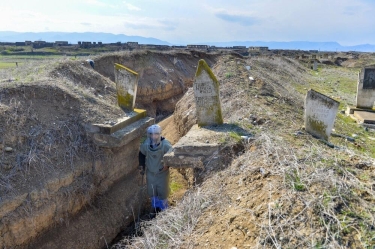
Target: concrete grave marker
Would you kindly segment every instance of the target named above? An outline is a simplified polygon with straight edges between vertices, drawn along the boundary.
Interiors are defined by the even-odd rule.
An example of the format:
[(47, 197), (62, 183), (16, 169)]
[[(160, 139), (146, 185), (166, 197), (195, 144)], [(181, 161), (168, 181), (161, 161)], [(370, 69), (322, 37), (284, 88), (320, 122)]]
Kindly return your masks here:
[(338, 109), (340, 103), (339, 102), (311, 89), (307, 93), (305, 100), (305, 115), (304, 119), (306, 131), (315, 136), (324, 139), (328, 141), (329, 136), (330, 136)]
[(313, 70), (316, 71), (317, 69), (317, 61), (315, 59), (313, 66)]
[(363, 69), (359, 72), (359, 76), (357, 88), (356, 106), (357, 108), (372, 109), (374, 105), (375, 99), (375, 68), (361, 68)]
[(220, 100), (219, 84), (215, 76), (205, 61), (201, 59), (198, 64), (198, 65), (193, 86), (196, 105), (196, 109), (198, 125), (201, 126), (220, 124), (224, 123), (223, 122)]
[(125, 111), (133, 111), (134, 109), (137, 90), (138, 78), (138, 74), (132, 70), (124, 66), (119, 64), (115, 64), (115, 80), (116, 84), (118, 101), (118, 105)]

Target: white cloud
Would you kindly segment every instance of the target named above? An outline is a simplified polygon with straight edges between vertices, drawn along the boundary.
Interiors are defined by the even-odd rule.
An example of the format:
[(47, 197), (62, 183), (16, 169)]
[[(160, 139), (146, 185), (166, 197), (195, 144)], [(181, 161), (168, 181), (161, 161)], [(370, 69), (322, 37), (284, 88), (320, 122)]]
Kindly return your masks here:
[(302, 1), (290, 0), (236, 0), (235, 4), (226, 0), (199, 0), (181, 1), (159, 0), (155, 1), (141, 0), (66, 0), (62, 2), (18, 0), (4, 2), (1, 7), (2, 12), (0, 16), (0, 30), (10, 30), (24, 32), (37, 32), (44, 31), (47, 26), (51, 31), (78, 32), (110, 32), (118, 34), (134, 35), (157, 38), (175, 43), (182, 43), (241, 40), (290, 41), (294, 40), (327, 41), (337, 41), (346, 45), (358, 43), (366, 43), (375, 44), (375, 34), (373, 30), (375, 23), (373, 16), (375, 12), (375, 0), (359, 0), (354, 2), (350, 0), (331, 1), (321, 0), (306, 0)]
[(132, 4), (125, 2), (123, 2), (129, 11), (130, 10), (135, 11), (139, 11), (142, 9)]
[(102, 1), (94, 0), (84, 0), (84, 3), (91, 5), (102, 7), (108, 6), (108, 4), (106, 3), (100, 2)]

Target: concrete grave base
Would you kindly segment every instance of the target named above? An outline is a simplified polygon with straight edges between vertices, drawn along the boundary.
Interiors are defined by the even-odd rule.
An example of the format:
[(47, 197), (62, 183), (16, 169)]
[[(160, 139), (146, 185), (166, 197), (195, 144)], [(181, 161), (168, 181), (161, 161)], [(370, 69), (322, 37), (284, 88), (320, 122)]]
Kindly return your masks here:
[(135, 122), (109, 135), (108, 134), (94, 133), (93, 136), (94, 141), (98, 146), (103, 147), (111, 148), (120, 147), (130, 142), (137, 137), (141, 136), (146, 133), (146, 128), (154, 123), (154, 118), (146, 117)]
[(352, 107), (347, 107), (346, 114), (348, 116), (357, 121), (357, 123), (367, 126), (371, 127), (372, 129), (375, 124), (375, 109), (367, 109)]
[(355, 111), (354, 113), (354, 117), (356, 117), (358, 122), (361, 123), (375, 124), (375, 113), (371, 112), (361, 111)]
[(198, 125), (194, 125), (188, 133), (183, 137), (173, 146), (173, 150), (165, 155), (163, 159), (165, 165), (170, 167), (181, 168), (203, 168), (205, 163), (209, 162), (211, 160), (216, 159), (222, 146), (219, 139), (223, 137), (223, 132), (198, 127)]
[(347, 115), (354, 114), (355, 111), (362, 111), (371, 112), (375, 113), (375, 108), (369, 109), (359, 108), (351, 106), (348, 106), (346, 112)]
[(89, 127), (90, 132), (100, 133), (105, 134), (111, 134), (141, 119), (146, 117), (146, 110), (140, 109), (134, 109), (134, 111), (130, 111), (126, 112), (126, 116), (119, 119), (113, 124), (94, 124)]

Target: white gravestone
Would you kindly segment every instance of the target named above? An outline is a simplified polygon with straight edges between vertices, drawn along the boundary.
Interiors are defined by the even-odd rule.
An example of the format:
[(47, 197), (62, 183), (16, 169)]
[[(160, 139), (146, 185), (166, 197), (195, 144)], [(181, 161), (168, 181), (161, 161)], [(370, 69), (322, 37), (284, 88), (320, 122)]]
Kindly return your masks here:
[(315, 59), (313, 66), (313, 70), (316, 71), (317, 69), (317, 61)]
[(357, 88), (356, 105), (357, 108), (372, 109), (374, 105), (375, 99), (375, 68), (362, 68), (362, 69), (359, 73), (358, 78), (359, 76)]
[(220, 100), (219, 88), (219, 84), (215, 76), (207, 64), (204, 60), (200, 60), (197, 69), (193, 86), (196, 105), (197, 122), (199, 126), (222, 124), (223, 122)]
[(339, 102), (320, 93), (310, 89), (307, 93), (305, 100), (305, 116), (304, 118), (306, 131), (313, 135), (317, 137), (328, 141), (329, 136), (330, 136), (338, 109), (340, 103)]
[(119, 64), (115, 64), (115, 80), (116, 84), (118, 101), (118, 105), (125, 111), (133, 111), (134, 109), (137, 90), (138, 78), (138, 73), (137, 73), (130, 69), (125, 67), (125, 66)]

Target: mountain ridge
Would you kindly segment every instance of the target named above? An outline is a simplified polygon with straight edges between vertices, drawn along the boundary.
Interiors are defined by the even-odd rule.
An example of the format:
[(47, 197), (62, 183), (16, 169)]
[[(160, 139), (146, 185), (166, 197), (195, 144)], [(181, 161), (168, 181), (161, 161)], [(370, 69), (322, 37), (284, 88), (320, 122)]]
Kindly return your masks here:
[[(130, 36), (122, 34), (116, 34), (101, 32), (24, 32), (4, 31), (0, 31), (0, 42), (21, 42), (27, 40), (35, 41), (42, 40), (49, 42), (62, 41), (67, 41), (70, 43), (76, 44), (80, 41), (102, 42), (104, 43), (125, 42), (132, 41), (142, 44), (169, 45), (183, 45), (170, 42), (151, 37), (134, 36)], [(214, 42), (186, 43), (189, 44), (200, 44), (223, 47), (242, 46), (250, 47), (251, 46), (265, 46), (271, 49), (307, 50), (332, 51), (336, 52), (337, 51), (375, 52), (375, 45), (369, 44), (362, 44), (351, 46), (344, 46), (335, 41), (325, 42), (299, 41), (287, 41), (283, 42), (277, 41), (230, 41), (228, 42)]]

